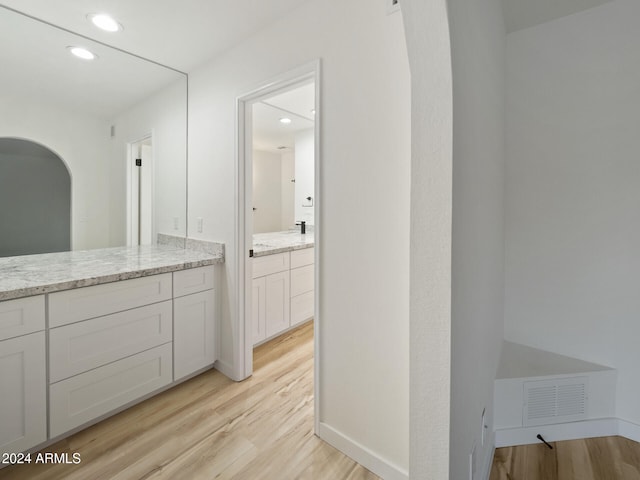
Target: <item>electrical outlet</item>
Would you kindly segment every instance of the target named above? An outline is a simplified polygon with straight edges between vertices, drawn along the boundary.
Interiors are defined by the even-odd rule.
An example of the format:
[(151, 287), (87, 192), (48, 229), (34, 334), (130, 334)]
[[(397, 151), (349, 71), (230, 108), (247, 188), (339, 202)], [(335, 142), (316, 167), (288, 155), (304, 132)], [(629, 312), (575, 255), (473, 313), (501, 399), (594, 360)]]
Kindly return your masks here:
[(178, 230), (179, 226), (179, 217), (174, 217), (173, 220), (174, 226), (174, 230)]
[(387, 14), (391, 14), (395, 12), (400, 10), (400, 0), (385, 0), (387, 9)]
[(197, 229), (198, 233), (202, 233), (203, 231), (203, 219), (202, 217), (198, 217), (197, 220)]
[(487, 429), (486, 420), (486, 407), (482, 409), (481, 424), (481, 446), (484, 447), (485, 439), (485, 433)]

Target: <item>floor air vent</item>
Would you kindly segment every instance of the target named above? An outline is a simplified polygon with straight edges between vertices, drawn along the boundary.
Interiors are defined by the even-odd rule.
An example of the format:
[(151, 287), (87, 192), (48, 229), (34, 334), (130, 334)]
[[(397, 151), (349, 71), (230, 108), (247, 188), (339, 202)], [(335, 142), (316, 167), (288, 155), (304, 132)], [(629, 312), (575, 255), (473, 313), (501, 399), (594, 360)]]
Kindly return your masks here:
[(588, 382), (588, 377), (573, 377), (567, 378), (528, 382), (524, 382), (524, 393), (523, 426), (529, 426), (563, 423), (580, 420), (587, 418)]

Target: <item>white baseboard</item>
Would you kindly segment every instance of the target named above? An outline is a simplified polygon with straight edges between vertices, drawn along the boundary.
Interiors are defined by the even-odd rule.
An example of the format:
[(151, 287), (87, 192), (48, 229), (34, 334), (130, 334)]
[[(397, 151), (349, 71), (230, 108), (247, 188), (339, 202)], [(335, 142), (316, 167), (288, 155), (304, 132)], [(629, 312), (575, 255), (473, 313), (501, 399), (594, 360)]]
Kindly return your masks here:
[[(499, 430), (495, 431), (495, 444), (497, 448), (538, 443), (541, 441), (536, 438), (540, 433), (548, 442), (620, 435), (619, 420), (615, 418), (606, 418), (550, 425), (546, 425)], [(640, 427), (635, 426), (636, 430), (640, 437)], [(629, 431), (633, 430), (629, 426)]]
[(339, 450), (378, 476), (385, 480), (408, 480), (409, 476), (407, 471), (382, 458), (367, 448), (357, 442), (337, 431), (325, 423), (320, 422), (317, 433), (320, 438)]
[(618, 435), (626, 438), (640, 443), (640, 426), (624, 420), (618, 419)]
[(214, 363), (213, 367), (229, 378), (235, 381), (239, 381), (244, 380), (236, 378), (235, 373), (233, 367), (229, 364), (220, 360), (218, 360)]
[(487, 459), (489, 461), (485, 461), (484, 471), (483, 473), (482, 480), (489, 480), (493, 463), (496, 448), (495, 445), (490, 449)]

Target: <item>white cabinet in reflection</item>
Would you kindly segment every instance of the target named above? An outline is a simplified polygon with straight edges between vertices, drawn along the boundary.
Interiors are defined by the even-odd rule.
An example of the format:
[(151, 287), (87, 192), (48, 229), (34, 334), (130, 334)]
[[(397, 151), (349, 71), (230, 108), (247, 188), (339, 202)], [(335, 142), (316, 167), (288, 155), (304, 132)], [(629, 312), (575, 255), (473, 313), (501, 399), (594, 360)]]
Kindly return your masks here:
[(0, 453), (13, 453), (20, 452), (46, 440), (47, 436), (46, 397), (45, 318), (45, 306), (44, 295), (0, 302), (0, 405)]
[(46, 397), (46, 377), (45, 332), (39, 332), (0, 341), (0, 379), (2, 383), (2, 408), (0, 408), (0, 453), (13, 453), (20, 452), (47, 440)]

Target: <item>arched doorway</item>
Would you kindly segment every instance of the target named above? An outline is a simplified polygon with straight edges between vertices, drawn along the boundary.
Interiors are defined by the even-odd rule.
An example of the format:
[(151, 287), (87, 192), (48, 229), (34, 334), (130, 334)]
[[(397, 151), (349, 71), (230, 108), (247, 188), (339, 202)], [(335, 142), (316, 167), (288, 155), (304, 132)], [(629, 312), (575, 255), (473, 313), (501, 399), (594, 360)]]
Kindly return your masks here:
[(41, 145), (28, 140), (13, 138), (0, 138), (0, 257), (41, 253), (68, 251), (71, 247), (71, 178), (65, 163), (56, 153)]

